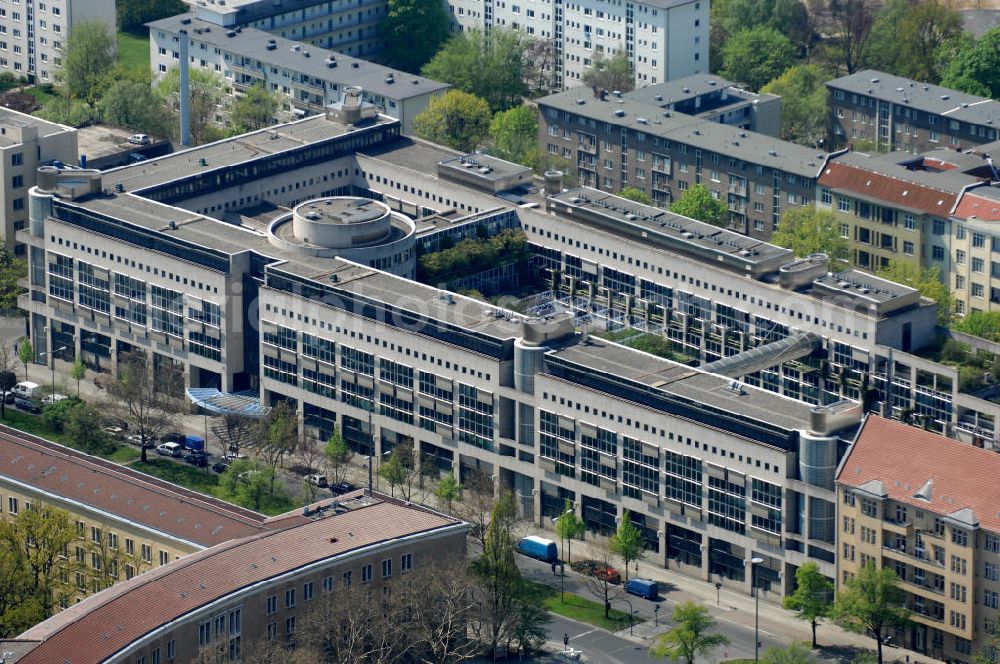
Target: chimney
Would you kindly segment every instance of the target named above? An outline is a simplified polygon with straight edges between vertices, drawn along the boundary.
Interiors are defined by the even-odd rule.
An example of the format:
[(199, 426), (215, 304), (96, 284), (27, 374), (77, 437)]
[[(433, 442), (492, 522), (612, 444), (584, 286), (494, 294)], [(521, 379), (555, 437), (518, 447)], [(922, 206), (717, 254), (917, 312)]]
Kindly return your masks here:
[(179, 45), (179, 104), (180, 138), (181, 146), (191, 146), (190, 129), (190, 99), (189, 76), (189, 42), (187, 30), (181, 29), (178, 37)]
[(563, 192), (563, 171), (553, 169), (544, 171), (544, 179), (546, 202), (546, 209), (552, 209), (551, 198)]

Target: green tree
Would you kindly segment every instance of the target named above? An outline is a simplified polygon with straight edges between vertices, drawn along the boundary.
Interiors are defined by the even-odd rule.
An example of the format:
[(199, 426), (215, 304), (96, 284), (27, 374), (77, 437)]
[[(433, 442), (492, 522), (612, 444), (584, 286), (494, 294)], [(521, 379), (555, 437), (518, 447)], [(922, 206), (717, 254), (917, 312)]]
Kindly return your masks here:
[(912, 7), (910, 0), (888, 0), (875, 12), (871, 32), (871, 43), (865, 65), (881, 71), (894, 72), (900, 65), (902, 42), (902, 27), (907, 15)]
[(900, 27), (900, 59), (894, 73), (924, 81), (935, 82), (940, 80), (940, 63), (938, 53), (941, 47), (961, 34), (963, 23), (961, 15), (956, 9), (937, 0), (926, 0), (911, 6), (906, 14)]
[(694, 664), (696, 656), (710, 654), (715, 648), (730, 643), (724, 635), (709, 633), (716, 623), (706, 608), (689, 601), (675, 607), (673, 614), (674, 627), (667, 632), (660, 635), (650, 648), (651, 655), (658, 658), (666, 658), (673, 662), (682, 661), (686, 664)]
[(472, 152), (487, 136), (491, 117), (489, 106), (485, 100), (459, 90), (450, 90), (443, 95), (432, 98), (426, 109), (414, 118), (414, 133), (420, 137), (465, 152)]
[(163, 101), (151, 93), (149, 82), (121, 79), (111, 83), (96, 105), (100, 118), (104, 122), (131, 130), (156, 135), (162, 135), (168, 132), (169, 115)]
[(818, 209), (814, 206), (786, 209), (783, 213), (778, 227), (771, 236), (772, 243), (792, 250), (796, 256), (804, 257), (814, 253), (825, 253), (832, 258), (841, 258), (847, 248), (846, 240), (841, 237), (835, 216), (831, 211)]
[(797, 641), (793, 641), (787, 646), (770, 646), (761, 654), (760, 661), (764, 664), (816, 664), (817, 659), (812, 653), (810, 649), (803, 644)]
[(717, 0), (711, 3), (710, 38), (710, 70), (715, 71), (722, 67), (721, 53), (722, 47), (729, 37), (740, 30), (759, 26), (770, 27), (787, 36), (800, 54), (807, 54), (810, 46), (817, 38), (808, 9), (802, 0)]
[(286, 400), (282, 400), (272, 407), (267, 416), (258, 422), (258, 454), (264, 461), (269, 471), (270, 488), (272, 494), (277, 476), (277, 469), (287, 454), (292, 454), (299, 442), (297, 412), (292, 403)]
[(827, 40), (826, 53), (831, 61), (851, 74), (863, 67), (868, 60), (870, 49), (873, 42), (873, 27), (876, 21), (875, 4), (868, 0), (828, 0), (829, 19), (833, 37)]
[(449, 83), (460, 90), (480, 97), (486, 101), (494, 112), (519, 106), (528, 92), (525, 77), (530, 65), (527, 55), (529, 40), (523, 33), (510, 28), (496, 27), (485, 33), (479, 30), (471, 30), (457, 34), (423, 67), (422, 74), (429, 78)]
[(792, 66), (780, 76), (763, 86), (761, 92), (781, 96), (780, 121), (781, 139), (814, 145), (825, 136), (828, 110), (827, 105), (828, 92), (824, 82), (830, 77), (814, 64)]
[(137, 350), (119, 355), (117, 378), (107, 385), (107, 410), (125, 422), (131, 432), (141, 437), (141, 462), (147, 463), (147, 448), (152, 446), (164, 433), (175, 429), (185, 405), (178, 395), (183, 392), (183, 377), (175, 364), (168, 364), (154, 369), (145, 353)]
[(90, 454), (103, 454), (113, 452), (117, 446), (109, 438), (102, 428), (96, 424), (102, 421), (102, 413), (95, 407), (82, 402), (75, 402), (66, 413), (63, 419), (62, 428), (68, 440), (76, 447)]
[(395, 489), (399, 488), (404, 499), (409, 499), (406, 488), (416, 472), (412, 448), (403, 444), (399, 444), (393, 447), (388, 460), (381, 463), (378, 472), (379, 477), (389, 483), (391, 495), (394, 496)]
[(518, 609), (524, 593), (524, 586), (515, 557), (513, 528), (517, 518), (516, 505), (513, 494), (506, 492), (497, 502), (491, 513), (481, 556), (471, 564), (473, 572), (480, 580), (484, 595), (482, 603), (481, 631), (489, 647), (487, 652), (495, 652), (499, 644), (508, 642), (517, 623)]
[(74, 361), (70, 368), (69, 373), (70, 377), (76, 381), (77, 389), (77, 399), (80, 395), (80, 382), (86, 375), (86, 366), (78, 356)]
[(457, 480), (453, 471), (452, 471), (440, 479), (433, 493), (438, 499), (445, 502), (447, 513), (451, 512), (454, 501), (458, 500), (461, 494), (462, 486)]
[(591, 87), (611, 91), (627, 92), (633, 90), (635, 85), (634, 73), (631, 61), (626, 51), (622, 49), (617, 49), (610, 58), (604, 57), (603, 53), (596, 52), (591, 65), (582, 73), (582, 79), (585, 84)]
[(811, 561), (800, 566), (795, 572), (796, 588), (794, 593), (785, 597), (783, 603), (785, 608), (797, 611), (799, 619), (811, 622), (812, 632), (812, 648), (817, 648), (816, 632), (819, 619), (828, 616), (832, 607), (832, 598), (833, 586), (831, 581), (820, 573), (819, 566)]
[(572, 563), (571, 552), (571, 544), (572, 540), (582, 536), (585, 531), (585, 524), (576, 514), (571, 503), (567, 498), (564, 505), (564, 512), (555, 520), (555, 527), (557, 535), (564, 544), (565, 557), (567, 563)]
[(946, 327), (952, 322), (952, 298), (949, 288), (942, 280), (939, 268), (935, 267), (922, 267), (907, 263), (896, 261), (890, 263), (889, 267), (881, 268), (875, 273), (880, 277), (915, 288), (924, 296), (934, 301), (937, 305), (937, 316), (939, 325)]
[(794, 64), (795, 50), (788, 37), (772, 28), (760, 26), (741, 30), (732, 35), (722, 48), (723, 75), (736, 81), (744, 83), (752, 90), (758, 90), (770, 81), (776, 78)]
[(25, 372), (25, 380), (28, 380), (28, 365), (35, 359), (35, 353), (29, 337), (25, 336), (20, 341), (18, 345), (18, 358), (24, 366)]
[(354, 452), (347, 444), (342, 435), (339, 427), (335, 427), (326, 443), (324, 450), (324, 454), (331, 478), (334, 483), (339, 483), (344, 481), (347, 467), (354, 456)]
[(1000, 27), (986, 31), (977, 41), (967, 34), (942, 48), (939, 54), (943, 61), (941, 65), (941, 85), (969, 93), (994, 98), (1000, 97)]
[(618, 525), (617, 532), (610, 537), (609, 544), (611, 552), (623, 561), (626, 582), (629, 577), (629, 567), (631, 562), (640, 560), (645, 554), (645, 543), (642, 533), (632, 522), (628, 510), (624, 510)]
[(719, 199), (712, 196), (712, 192), (703, 184), (697, 184), (690, 187), (671, 205), (670, 210), (675, 213), (725, 228), (728, 224), (728, 209), (725, 203)]
[(904, 627), (908, 624), (910, 612), (905, 608), (905, 595), (898, 585), (898, 578), (893, 569), (887, 567), (877, 568), (874, 563), (869, 562), (853, 577), (848, 580), (845, 586), (837, 595), (832, 614), (841, 625), (852, 631), (869, 634), (875, 639), (877, 646), (878, 664), (883, 662), (883, 639), (891, 629)]
[(134, 33), (143, 36), (148, 36), (148, 29), (145, 25), (146, 23), (186, 12), (190, 8), (181, 0), (117, 0), (116, 4), (117, 16), (117, 24), (121, 30)]
[(994, 311), (989, 312), (979, 311), (973, 311), (957, 321), (954, 325), (955, 330), (993, 341), (1000, 341), (1000, 312)]
[(230, 133), (236, 135), (258, 130), (270, 126), (276, 122), (276, 115), (280, 107), (280, 98), (277, 92), (267, 90), (263, 84), (255, 84), (248, 89), (231, 104), (227, 126)]
[(380, 39), (384, 45), (382, 54), (387, 64), (411, 73), (418, 73), (424, 65), (429, 62), (449, 38), (451, 21), (442, 3), (435, 0), (389, 0), (387, 13), (379, 26)]
[(617, 196), (624, 198), (646, 205), (653, 205), (653, 199), (643, 190), (636, 187), (627, 187), (618, 192)]
[(12, 312), (18, 309), (17, 297), (20, 293), (25, 292), (18, 282), (27, 276), (27, 263), (7, 250), (6, 242), (0, 241), (0, 312)]
[(491, 153), (502, 159), (534, 168), (537, 164), (538, 150), (538, 116), (536, 108), (530, 106), (522, 105), (495, 114), (489, 128), (489, 134), (493, 143)]
[[(222, 138), (221, 129), (215, 125), (215, 119), (225, 98), (225, 87), (223, 79), (218, 75), (206, 69), (192, 68), (189, 74), (190, 112), (190, 132), (192, 143), (198, 145)], [(179, 72), (177, 67), (172, 67), (157, 83), (155, 93), (164, 101), (167, 111), (171, 118), (169, 125), (175, 138), (177, 138), (180, 97), (179, 86)]]
[(70, 96), (86, 102), (92, 109), (105, 90), (107, 73), (114, 67), (115, 49), (115, 39), (104, 22), (87, 22), (75, 24), (66, 39), (62, 57), (62, 67), (58, 74)]

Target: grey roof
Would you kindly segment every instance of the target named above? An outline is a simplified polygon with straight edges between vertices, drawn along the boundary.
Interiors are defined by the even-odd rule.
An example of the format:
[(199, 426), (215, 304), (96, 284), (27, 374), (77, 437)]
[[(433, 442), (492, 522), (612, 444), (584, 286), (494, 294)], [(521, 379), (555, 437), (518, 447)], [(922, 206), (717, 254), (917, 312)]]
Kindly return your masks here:
[(477, 177), (487, 182), (493, 182), (514, 176), (526, 174), (530, 175), (532, 168), (495, 157), (481, 152), (451, 157), (447, 157), (438, 163), (438, 172), (441, 173), (442, 168), (446, 171), (474, 171)]
[(991, 99), (969, 94), (952, 89), (920, 82), (916, 80), (868, 69), (827, 82), (828, 87), (873, 97), (949, 118), (977, 124), (1000, 126), (1000, 103)]
[[(967, 174), (965, 170), (986, 165), (981, 157), (942, 148), (915, 156), (899, 152), (879, 153), (868, 153), (853, 151), (831, 157), (831, 163), (838, 163), (852, 166), (907, 182), (952, 194), (959, 194), (969, 185), (981, 181), (977, 177)], [(906, 166), (919, 162), (924, 157), (939, 160), (955, 165), (955, 169), (936, 171)], [(873, 200), (877, 200), (877, 193)]]
[(856, 488), (875, 497), (879, 497), (883, 498), (887, 496), (882, 480), (871, 480)]
[[(760, 94), (751, 92), (738, 87), (731, 81), (706, 73), (700, 73), (680, 78), (638, 88), (622, 94), (624, 98), (644, 103), (658, 105), (665, 103), (677, 104), (707, 94), (718, 93), (724, 89), (728, 95), (733, 95), (732, 104), (740, 104), (760, 98), (776, 98), (778, 96), (766, 93)], [(711, 108), (712, 113), (726, 107), (717, 105)]]
[[(269, 67), (277, 67), (341, 86), (360, 86), (367, 92), (395, 100), (401, 100), (445, 90), (451, 86), (427, 78), (300, 42), (286, 39), (258, 29), (246, 27), (236, 30), (230, 30), (197, 18), (192, 14), (182, 14), (149, 23), (150, 29), (176, 34), (182, 29), (187, 30), (191, 39), (211, 44), (238, 57), (251, 59)], [(337, 67), (328, 67), (327, 60), (333, 57)], [(259, 66), (244, 67), (257, 70), (264, 74)], [(268, 48), (269, 41), (275, 45), (273, 49)], [(393, 82), (387, 82), (391, 73)]]
[(691, 146), (755, 164), (777, 169), (803, 177), (814, 178), (818, 176), (827, 156), (823, 152), (763, 134), (725, 125), (676, 112), (668, 112), (659, 106), (623, 97), (619, 99), (611, 95), (604, 101), (594, 97), (589, 89), (577, 87), (539, 99), (538, 104), (617, 126), (626, 127), (674, 142)]
[(740, 383), (738, 390), (732, 388), (735, 381), (611, 342), (592, 337), (585, 343), (577, 343), (552, 351), (551, 355), (592, 369), (600, 374), (623, 377), (663, 392), (717, 408), (723, 411), (781, 427), (790, 431), (808, 429), (810, 425), (810, 405), (770, 392)]
[[(52, 122), (0, 106), (0, 127), (20, 127), (33, 126), (37, 128), (37, 133), (40, 138), (63, 132), (76, 132), (74, 128)], [(7, 147), (19, 144), (19, 141), (13, 140), (0, 133), (0, 147)]]
[(973, 528), (979, 527), (979, 520), (974, 511), (970, 508), (966, 507), (945, 515), (945, 518), (957, 522), (958, 524)]
[(313, 6), (327, 4), (328, 0), (260, 0), (227, 0), (226, 4), (221, 4), (215, 0), (184, 0), (193, 9), (203, 9), (222, 15), (238, 13), (237, 22), (245, 23), (267, 17), (299, 11)]

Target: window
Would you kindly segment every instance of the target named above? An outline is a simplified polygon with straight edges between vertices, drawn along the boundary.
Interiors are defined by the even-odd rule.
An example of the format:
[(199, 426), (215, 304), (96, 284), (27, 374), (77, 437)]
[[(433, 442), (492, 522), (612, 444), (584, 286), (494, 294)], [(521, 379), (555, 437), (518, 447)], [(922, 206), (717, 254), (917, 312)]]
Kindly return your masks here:
[(145, 544), (141, 544), (141, 557), (144, 562), (151, 564), (152, 562), (152, 549), (151, 545)]
[(934, 260), (939, 261), (943, 261), (945, 257), (944, 253), (944, 249), (942, 246), (934, 245), (932, 248), (932, 256)]
[(285, 590), (285, 608), (291, 608), (295, 606), (295, 588), (290, 588)]
[(904, 255), (914, 255), (914, 243), (910, 241), (903, 241), (903, 251)]
[(287, 638), (293, 635), (295, 630), (295, 616), (288, 616), (285, 621), (285, 634)]
[(971, 263), (972, 271), (978, 273), (984, 273), (984, 260), (980, 258), (973, 257)]
[(372, 564), (362, 566), (361, 583), (369, 583), (372, 579)]
[(966, 264), (966, 255), (965, 251), (961, 250), (957, 250), (955, 256), (955, 260), (956, 264), (961, 265)]
[(909, 213), (904, 213), (904, 228), (907, 230), (916, 230), (916, 223), (913, 215)]
[(303, 601), (311, 601), (314, 596), (314, 583), (310, 581), (303, 584)]
[(968, 532), (964, 530), (952, 527), (951, 532), (951, 542), (960, 546), (968, 546)]
[(392, 575), (392, 559), (386, 559), (382, 561), (382, 579), (390, 578)]
[(843, 212), (850, 212), (851, 208), (850, 199), (845, 198), (841, 197), (838, 197), (838, 209)]
[(400, 570), (403, 574), (412, 570), (412, 554), (408, 553), (401, 556), (401, 561)]
[(271, 595), (267, 597), (266, 604), (267, 606), (266, 611), (267, 615), (272, 615), (277, 612), (277, 595)]
[(971, 289), (971, 295), (974, 297), (980, 298), (984, 297), (984, 286), (981, 284), (973, 282)]

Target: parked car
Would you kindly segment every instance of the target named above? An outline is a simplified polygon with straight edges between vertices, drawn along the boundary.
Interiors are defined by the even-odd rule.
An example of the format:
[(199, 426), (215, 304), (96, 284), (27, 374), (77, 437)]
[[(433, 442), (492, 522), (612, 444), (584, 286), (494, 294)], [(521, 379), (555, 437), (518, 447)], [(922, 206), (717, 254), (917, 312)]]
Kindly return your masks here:
[(632, 578), (625, 584), (624, 588), (626, 592), (630, 593), (649, 600), (653, 600), (657, 599), (659, 595), (657, 582), (652, 580), (637, 578)]
[(163, 443), (171, 442), (178, 443), (183, 443), (185, 438), (185, 434), (177, 432), (172, 432), (164, 434), (160, 438), (160, 442)]
[(40, 395), (41, 387), (36, 383), (29, 381), (23, 381), (16, 384), (11, 390), (16, 398), (19, 397), (23, 399), (32, 399)]
[(306, 481), (314, 486), (322, 488), (328, 486), (328, 481), (326, 476), (322, 474), (311, 474), (307, 476)]
[(186, 449), (204, 453), (205, 451), (205, 439), (199, 436), (191, 435), (186, 435), (181, 440), (177, 441), (183, 445)]
[(131, 444), (138, 446), (144, 447), (148, 449), (154, 447), (155, 441), (150, 438), (145, 438), (145, 440), (141, 434), (131, 434), (126, 437), (126, 440)]
[(348, 482), (339, 482), (333, 484), (329, 487), (331, 491), (334, 495), (339, 495), (353, 491), (355, 491), (358, 487)]
[(552, 563), (558, 561), (558, 552), (555, 542), (535, 536), (529, 536), (522, 539), (517, 543), (516, 548), (518, 552), (528, 556), (545, 562)]
[(198, 451), (191, 451), (182, 458), (185, 462), (198, 467), (206, 467), (208, 464), (208, 459), (205, 453)]
[(176, 458), (180, 458), (183, 453), (183, 447), (178, 443), (169, 442), (160, 444), (156, 449), (158, 454)]
[(15, 395), (12, 390), (2, 391), (3, 402), (7, 404), (14, 404)]
[(581, 574), (595, 577), (603, 581), (616, 585), (621, 583), (621, 575), (616, 569), (601, 562), (594, 560), (586, 559), (575, 561), (570, 565), (573, 570)]
[(14, 396), (14, 404), (16, 408), (37, 414), (41, 412), (41, 408), (38, 401), (31, 397)]
[(248, 459), (248, 455), (240, 453), (236, 453), (229, 451), (223, 457), (224, 461), (231, 463), (236, 460), (243, 460)]
[(43, 408), (44, 406), (53, 405), (70, 397), (62, 394), (55, 393), (44, 396), (41, 401)]
[(131, 144), (136, 145), (148, 145), (151, 143), (151, 139), (148, 135), (141, 133), (130, 135), (127, 141)]
[(230, 467), (230, 463), (224, 462), (218, 462), (213, 464), (211, 468), (213, 472), (220, 474), (224, 473)]
[(102, 429), (110, 438), (117, 440), (121, 440), (125, 438), (125, 429), (118, 426), (107, 426)]

